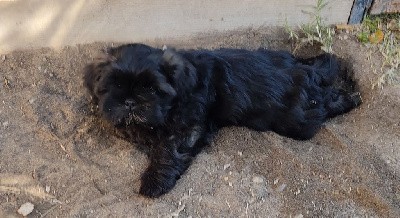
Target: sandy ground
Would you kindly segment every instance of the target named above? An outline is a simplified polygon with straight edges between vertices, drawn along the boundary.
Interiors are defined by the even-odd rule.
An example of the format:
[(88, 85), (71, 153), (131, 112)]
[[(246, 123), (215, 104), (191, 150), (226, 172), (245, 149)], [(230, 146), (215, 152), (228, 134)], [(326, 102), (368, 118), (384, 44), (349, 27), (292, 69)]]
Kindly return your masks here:
[[(371, 88), (371, 82), (377, 79), (381, 61), (375, 53), (360, 45), (351, 36), (344, 40), (336, 39), (334, 49), (339, 56), (349, 59), (354, 65), (355, 77), (359, 84), (364, 101), (361, 107), (343, 116), (330, 120), (311, 141), (294, 141), (271, 132), (263, 133), (243, 128), (226, 128), (220, 131), (213, 144), (198, 156), (191, 167), (171, 192), (155, 200), (145, 198), (138, 195), (140, 173), (145, 169), (147, 162), (145, 155), (127, 142), (119, 138), (91, 112), (81, 80), (80, 70), (102, 48), (111, 43), (99, 43), (66, 47), (60, 50), (45, 49), (16, 51), (0, 56), (0, 206), (0, 217), (18, 217), (17, 209), (26, 202), (32, 202), (35, 208), (29, 216), (36, 217), (259, 217), (400, 217), (400, 88), (388, 86), (381, 90)], [(188, 48), (202, 47), (206, 48), (229, 47), (255, 48), (260, 46), (269, 48), (290, 50), (291, 46), (281, 32), (263, 29), (251, 29), (220, 34), (210, 34), (179, 41), (159, 41), (155, 46), (167, 44)]]

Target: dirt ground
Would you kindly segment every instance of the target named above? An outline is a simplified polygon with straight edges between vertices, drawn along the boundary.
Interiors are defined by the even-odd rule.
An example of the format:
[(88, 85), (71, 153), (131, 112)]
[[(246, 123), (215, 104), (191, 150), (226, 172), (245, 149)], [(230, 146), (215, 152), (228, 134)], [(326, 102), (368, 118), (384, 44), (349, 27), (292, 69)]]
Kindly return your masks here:
[[(359, 83), (364, 102), (360, 108), (329, 121), (313, 139), (308, 141), (295, 141), (270, 132), (262, 133), (243, 128), (224, 128), (217, 136), (213, 144), (198, 156), (191, 167), (171, 192), (157, 199), (148, 199), (138, 195), (140, 175), (147, 165), (146, 157), (132, 145), (114, 135), (113, 130), (103, 123), (91, 112), (86, 93), (82, 86), (80, 69), (102, 49), (111, 43), (98, 43), (66, 47), (60, 50), (44, 49), (19, 51), (0, 55), (0, 217), (20, 217), (17, 211), (22, 204), (30, 202), (35, 205), (30, 217), (297, 217), (400, 217), (400, 87), (388, 86), (382, 89), (372, 89), (371, 83), (377, 78), (381, 63), (379, 55), (357, 42), (351, 35), (342, 34), (336, 37), (334, 51), (340, 56), (353, 62), (355, 80)], [(187, 48), (210, 48), (227, 47), (254, 48), (261, 47), (289, 50), (293, 48), (281, 31), (268, 29), (248, 29), (220, 34), (206, 34), (182, 41), (162, 40), (151, 44), (160, 47), (164, 44)], [(316, 53), (304, 51), (301, 53), (312, 55)]]

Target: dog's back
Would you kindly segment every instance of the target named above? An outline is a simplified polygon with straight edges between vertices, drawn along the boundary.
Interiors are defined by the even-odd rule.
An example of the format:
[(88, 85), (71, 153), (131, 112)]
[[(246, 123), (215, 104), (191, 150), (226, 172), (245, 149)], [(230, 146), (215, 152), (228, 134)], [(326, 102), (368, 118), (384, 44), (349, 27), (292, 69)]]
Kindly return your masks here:
[(217, 89), (215, 106), (211, 115), (220, 126), (233, 125), (245, 126), (261, 131), (272, 130), (280, 134), (297, 139), (307, 139), (312, 137), (318, 130), (321, 124), (328, 118), (349, 111), (360, 103), (359, 96), (351, 97), (349, 93), (333, 87), (334, 82), (340, 73), (341, 68), (336, 57), (330, 54), (325, 54), (309, 59), (297, 59), (289, 53), (284, 51), (273, 51), (262, 49), (255, 51), (236, 49), (222, 49), (213, 51), (196, 51), (198, 55), (203, 55), (213, 57), (219, 60), (218, 64), (226, 65), (222, 70), (212, 72), (216, 74), (224, 74), (215, 86), (223, 86), (224, 88)]

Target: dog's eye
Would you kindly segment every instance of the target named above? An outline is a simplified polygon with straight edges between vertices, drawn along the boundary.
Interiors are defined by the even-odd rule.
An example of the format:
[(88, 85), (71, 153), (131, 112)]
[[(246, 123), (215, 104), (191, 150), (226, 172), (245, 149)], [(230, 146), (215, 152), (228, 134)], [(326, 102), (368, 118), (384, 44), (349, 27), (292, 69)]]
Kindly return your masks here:
[(138, 100), (144, 102), (142, 101), (147, 101), (148, 100), (145, 96), (141, 95), (137, 95), (137, 98)]
[(155, 89), (152, 87), (149, 88), (150, 92), (151, 95), (155, 95), (156, 93)]
[(108, 90), (104, 88), (105, 89), (101, 89), (97, 90), (97, 94), (100, 95), (102, 95), (108, 92)]

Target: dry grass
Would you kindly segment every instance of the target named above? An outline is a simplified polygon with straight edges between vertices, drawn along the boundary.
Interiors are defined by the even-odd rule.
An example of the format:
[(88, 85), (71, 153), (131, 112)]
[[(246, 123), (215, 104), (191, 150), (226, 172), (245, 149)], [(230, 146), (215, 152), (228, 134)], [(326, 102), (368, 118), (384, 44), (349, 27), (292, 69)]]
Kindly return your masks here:
[(324, 23), (321, 14), (322, 10), (326, 7), (327, 3), (323, 0), (317, 0), (316, 5), (314, 7), (314, 11), (310, 12), (304, 12), (310, 14), (311, 20), (309, 23), (300, 25), (298, 30), (293, 30), (286, 22), (285, 28), (289, 35), (290, 39), (295, 40), (296, 42), (296, 46), (294, 52), (305, 45), (309, 44), (314, 45), (312, 44), (317, 43), (320, 45), (322, 50), (329, 53), (333, 53), (332, 47), (333, 43), (333, 38), (335, 33), (334, 29)]
[[(372, 88), (381, 88), (387, 85), (400, 85), (400, 13), (397, 14), (390, 14), (375, 16), (366, 16), (364, 19), (362, 24), (355, 33), (360, 43), (367, 45), (373, 50), (378, 51), (383, 58), (383, 63), (377, 73), (379, 74), (378, 78), (372, 81)], [(332, 50), (335, 32), (333, 28), (325, 24), (321, 15), (322, 10), (326, 7), (327, 3), (323, 0), (317, 0), (316, 5), (313, 12), (305, 12), (310, 15), (311, 19), (309, 23), (301, 25), (295, 30), (286, 23), (285, 27), (290, 39), (295, 41), (294, 54), (299, 49), (307, 45), (313, 45), (316, 43), (320, 46), (322, 50), (328, 53), (334, 53), (333, 48)]]
[(373, 88), (381, 88), (387, 85), (400, 85), (400, 14), (385, 14), (387, 15), (371, 16), (366, 16), (357, 35), (360, 42), (371, 47), (373, 49), (379, 52), (383, 57), (383, 62), (380, 68), (379, 77), (374, 81), (372, 83)]

